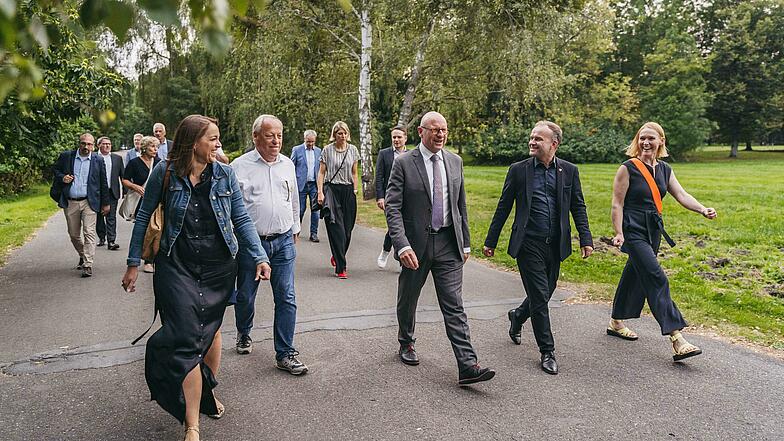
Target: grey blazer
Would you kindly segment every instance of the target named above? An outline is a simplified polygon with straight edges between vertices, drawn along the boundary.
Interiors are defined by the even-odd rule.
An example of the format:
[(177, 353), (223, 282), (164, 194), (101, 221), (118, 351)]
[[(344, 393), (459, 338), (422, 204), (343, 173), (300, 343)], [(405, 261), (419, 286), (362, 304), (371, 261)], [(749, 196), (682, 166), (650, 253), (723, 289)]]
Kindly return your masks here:
[[(432, 194), (423, 158), (419, 148), (424, 148), (421, 143), (418, 148), (398, 157), (393, 163), (385, 198), (385, 212), (390, 236), (397, 255), (400, 249), (410, 246), (419, 258), (423, 256), (431, 228)], [(456, 242), (461, 249), (470, 248), (470, 237), (468, 222), (462, 163), (462, 159), (457, 155), (446, 150), (442, 150), (448, 185), (449, 204)]]

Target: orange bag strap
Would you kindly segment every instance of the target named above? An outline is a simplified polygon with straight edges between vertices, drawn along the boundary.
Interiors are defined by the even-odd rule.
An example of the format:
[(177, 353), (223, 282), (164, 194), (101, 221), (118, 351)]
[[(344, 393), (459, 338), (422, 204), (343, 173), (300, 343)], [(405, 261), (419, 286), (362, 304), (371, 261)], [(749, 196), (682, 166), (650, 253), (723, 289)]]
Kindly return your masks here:
[(631, 161), (637, 168), (645, 179), (649, 187), (656, 207), (659, 214), (663, 213), (662, 212), (662, 202), (660, 193), (658, 188), (653, 177), (649, 171), (645, 166), (642, 161), (637, 158), (632, 158)]

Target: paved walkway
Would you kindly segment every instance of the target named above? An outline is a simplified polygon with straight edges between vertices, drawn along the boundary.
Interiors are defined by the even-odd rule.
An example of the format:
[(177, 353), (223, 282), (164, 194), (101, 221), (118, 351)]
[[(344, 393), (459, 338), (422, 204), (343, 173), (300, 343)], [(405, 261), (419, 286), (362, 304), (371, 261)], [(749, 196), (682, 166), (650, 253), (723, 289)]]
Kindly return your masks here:
[[(474, 343), (483, 364), (498, 370), (494, 381), (465, 389), (456, 387), (456, 365), (447, 340), (431, 281), (423, 292), (420, 305), (417, 348), (423, 363), (416, 367), (403, 366), (397, 359), (395, 304), (397, 275), (392, 259), (385, 272), (374, 266), (383, 233), (357, 226), (348, 257), (350, 280), (334, 279), (324, 230), (321, 243), (301, 242), (298, 246), (297, 280), (298, 323), (295, 343), (312, 372), (297, 378), (275, 369), (271, 337), (272, 305), (268, 284), (263, 284), (258, 298), (254, 353), (241, 357), (233, 351), (234, 328), (233, 309), (228, 309), (224, 324), (224, 360), (216, 393), (228, 407), (223, 420), (202, 419), (202, 440), (314, 439), (542, 439), (731, 439), (784, 440), (784, 362), (736, 346), (697, 336), (690, 338), (704, 349), (704, 355), (685, 363), (672, 363), (667, 342), (650, 316), (633, 323), (642, 339), (632, 343), (610, 338), (603, 334), (610, 308), (603, 305), (574, 305), (561, 302), (569, 293), (558, 290), (551, 313), (561, 374), (553, 377), (541, 372), (530, 325), (523, 327), (523, 346), (514, 346), (507, 337), (506, 310), (519, 302), (523, 291), (517, 274), (495, 270), (470, 260), (465, 269), (464, 295)], [(150, 400), (143, 374), (144, 345), (130, 346), (129, 342), (146, 328), (152, 313), (151, 276), (140, 274), (139, 292), (129, 296), (120, 287), (131, 224), (120, 221), (120, 251), (97, 250), (94, 278), (82, 280), (74, 267), (78, 259), (68, 240), (63, 215), (57, 212), (31, 242), (15, 252), (0, 273), (0, 399), (0, 439), (177, 440), (182, 436), (176, 421)]]

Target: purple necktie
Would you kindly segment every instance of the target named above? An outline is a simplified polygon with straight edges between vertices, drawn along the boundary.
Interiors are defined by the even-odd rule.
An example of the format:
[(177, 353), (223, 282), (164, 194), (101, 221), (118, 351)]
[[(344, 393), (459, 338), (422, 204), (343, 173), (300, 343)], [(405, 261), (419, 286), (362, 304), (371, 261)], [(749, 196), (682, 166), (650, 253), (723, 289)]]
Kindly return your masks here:
[(430, 158), (433, 163), (433, 183), (432, 206), (431, 226), (433, 230), (438, 231), (443, 225), (443, 220), (444, 216), (442, 179), (439, 162), (441, 158), (434, 154)]

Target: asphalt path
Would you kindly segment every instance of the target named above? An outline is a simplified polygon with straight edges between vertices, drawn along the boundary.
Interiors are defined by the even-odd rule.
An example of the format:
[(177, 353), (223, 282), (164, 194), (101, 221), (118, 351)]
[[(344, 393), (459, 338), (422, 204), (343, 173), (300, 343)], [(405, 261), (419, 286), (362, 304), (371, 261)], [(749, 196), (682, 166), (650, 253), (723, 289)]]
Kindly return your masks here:
[[(241, 357), (233, 349), (235, 335), (233, 309), (228, 307), (224, 322), (224, 355), (216, 394), (227, 406), (226, 416), (219, 421), (202, 418), (202, 440), (328, 439), (557, 439), (724, 440), (731, 439), (784, 440), (784, 362), (742, 347), (706, 337), (690, 336), (690, 340), (702, 347), (705, 354), (683, 363), (672, 363), (669, 345), (650, 316), (630, 323), (642, 338), (632, 343), (605, 336), (609, 306), (564, 303), (570, 292), (558, 290), (550, 308), (561, 374), (549, 377), (538, 368), (538, 354), (529, 323), (523, 327), (523, 344), (515, 347), (508, 338), (506, 311), (524, 296), (518, 274), (493, 269), (471, 260), (464, 269), (464, 295), (474, 343), (482, 364), (498, 371), (495, 380), (468, 388), (457, 387), (457, 371), (430, 280), (421, 295), (417, 331), (417, 349), (422, 361), (418, 367), (405, 366), (397, 360), (395, 305), (398, 275), (392, 258), (384, 271), (374, 264), (384, 233), (357, 226), (348, 256), (349, 280), (336, 279), (329, 264), (329, 249), (322, 225), (320, 244), (302, 241), (297, 246), (297, 287), (298, 321), (295, 344), (312, 372), (299, 378), (275, 369), (271, 330), (273, 306), (268, 282), (258, 292), (253, 354)], [(0, 272), (0, 425), (0, 440), (181, 440), (181, 427), (150, 399), (143, 375), (144, 340), (134, 347), (129, 342), (147, 328), (152, 317), (151, 275), (140, 274), (137, 294), (127, 294), (120, 288), (131, 224), (119, 220), (119, 251), (97, 250), (93, 278), (83, 279), (75, 268), (78, 257), (68, 241), (63, 214), (57, 212), (29, 243), (14, 252)]]

